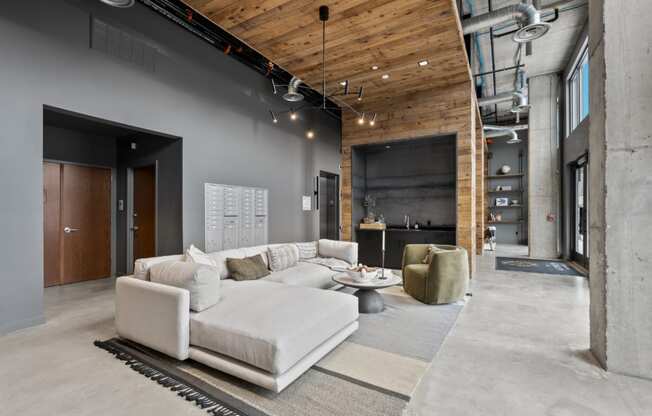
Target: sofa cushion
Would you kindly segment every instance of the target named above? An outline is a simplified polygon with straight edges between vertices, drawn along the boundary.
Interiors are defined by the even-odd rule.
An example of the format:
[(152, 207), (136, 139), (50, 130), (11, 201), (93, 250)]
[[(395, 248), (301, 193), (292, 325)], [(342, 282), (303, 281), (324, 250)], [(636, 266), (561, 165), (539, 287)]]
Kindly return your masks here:
[(301, 260), (305, 259), (309, 259), (317, 257), (318, 252), (317, 241), (313, 241), (311, 242), (303, 242), (295, 243), (298, 249), (299, 253), (299, 259)]
[(153, 282), (181, 288), (188, 290), (190, 294), (190, 309), (199, 312), (216, 304), (220, 299), (220, 279), (218, 270), (214, 267), (202, 264), (182, 261), (176, 261), (172, 260), (156, 264), (150, 268), (149, 272), (151, 281)]
[(329, 289), (337, 285), (332, 279), (336, 272), (324, 266), (307, 262), (299, 261), (296, 266), (283, 270), (274, 272), (263, 278), (263, 280), (297, 286), (302, 286), (323, 289)]
[(349, 242), (324, 239), (320, 239), (318, 242), (318, 252), (320, 257), (331, 257), (340, 259), (352, 264), (356, 264), (358, 255), (357, 250), (357, 244)]
[(185, 261), (193, 263), (202, 264), (214, 267), (218, 267), (217, 266), (216, 262), (209, 256), (198, 248), (191, 244), (188, 248), (185, 253)]
[(276, 375), (284, 373), (311, 351), (358, 318), (357, 298), (344, 293), (292, 286), (261, 280), (240, 282), (224, 281), (221, 301), (214, 306), (200, 313), (192, 313), (190, 319), (190, 329), (191, 345), (207, 349), (236, 359)]
[(287, 244), (276, 247), (269, 247), (268, 251), (269, 265), (270, 270), (275, 271), (283, 270), (296, 265), (299, 258), (299, 251), (295, 244)]
[(227, 267), (229, 271), (229, 275), (237, 281), (250, 280), (254, 280), (269, 275), (270, 273), (260, 253), (258, 255), (241, 259), (227, 258)]
[(137, 259), (134, 264), (134, 270), (133, 277), (142, 280), (150, 280), (149, 269), (153, 266), (160, 263), (174, 260), (175, 261), (184, 261), (184, 255), (170, 255), (168, 256), (163, 256)]

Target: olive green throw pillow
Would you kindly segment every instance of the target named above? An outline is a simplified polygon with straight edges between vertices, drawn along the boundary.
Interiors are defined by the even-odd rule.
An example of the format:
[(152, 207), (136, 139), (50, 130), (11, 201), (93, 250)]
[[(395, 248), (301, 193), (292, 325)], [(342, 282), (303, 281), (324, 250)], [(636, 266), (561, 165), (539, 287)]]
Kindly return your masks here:
[(231, 277), (238, 281), (249, 280), (254, 280), (266, 276), (270, 273), (261, 255), (257, 255), (240, 259), (234, 258), (227, 258), (226, 262), (229, 273)]

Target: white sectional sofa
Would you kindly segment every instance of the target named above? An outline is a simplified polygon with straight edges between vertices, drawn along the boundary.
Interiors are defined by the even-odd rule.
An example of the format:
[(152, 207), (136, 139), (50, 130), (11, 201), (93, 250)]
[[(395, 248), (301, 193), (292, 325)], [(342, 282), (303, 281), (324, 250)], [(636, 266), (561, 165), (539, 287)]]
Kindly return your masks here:
[(180, 360), (189, 358), (279, 393), (358, 328), (358, 304), (354, 296), (331, 290), (335, 286), (331, 277), (337, 272), (319, 262), (342, 267), (357, 263), (357, 243), (322, 240), (318, 242), (319, 257), (298, 262), (295, 266), (272, 273), (258, 280), (238, 281), (229, 279), (226, 258), (243, 258), (260, 254), (266, 262), (269, 245), (218, 252), (208, 254), (217, 264), (220, 275), (220, 300), (214, 305), (200, 312), (190, 310), (190, 292), (182, 288), (149, 281), (149, 269), (158, 263), (183, 260), (183, 255), (167, 256), (136, 260), (134, 275), (118, 278), (116, 285), (116, 327), (119, 336), (141, 344)]

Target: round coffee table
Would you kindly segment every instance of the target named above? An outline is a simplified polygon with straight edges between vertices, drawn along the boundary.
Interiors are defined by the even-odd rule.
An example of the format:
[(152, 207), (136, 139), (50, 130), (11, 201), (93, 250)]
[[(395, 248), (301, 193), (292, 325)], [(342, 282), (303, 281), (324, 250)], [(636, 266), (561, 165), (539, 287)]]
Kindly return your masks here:
[(345, 286), (358, 289), (353, 295), (358, 298), (359, 310), (360, 313), (378, 313), (384, 311), (384, 301), (382, 295), (375, 290), (385, 288), (401, 284), (403, 280), (389, 269), (385, 269), (385, 279), (381, 279), (377, 277), (367, 282), (358, 282), (354, 280), (346, 273), (341, 273), (336, 275), (332, 278), (335, 282)]

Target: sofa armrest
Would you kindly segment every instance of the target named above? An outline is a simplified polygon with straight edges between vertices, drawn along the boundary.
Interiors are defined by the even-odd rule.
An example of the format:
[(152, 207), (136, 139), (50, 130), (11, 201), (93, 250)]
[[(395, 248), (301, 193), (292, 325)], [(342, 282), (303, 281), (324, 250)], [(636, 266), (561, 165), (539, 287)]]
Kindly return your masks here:
[(343, 260), (353, 265), (358, 265), (358, 243), (356, 242), (341, 241), (324, 239), (320, 239), (318, 242), (318, 253), (320, 257), (331, 257)]
[(189, 342), (189, 292), (185, 289), (139, 280), (129, 276), (118, 278), (116, 282), (115, 313), (116, 328), (119, 336), (136, 342), (181, 360), (188, 358)]

